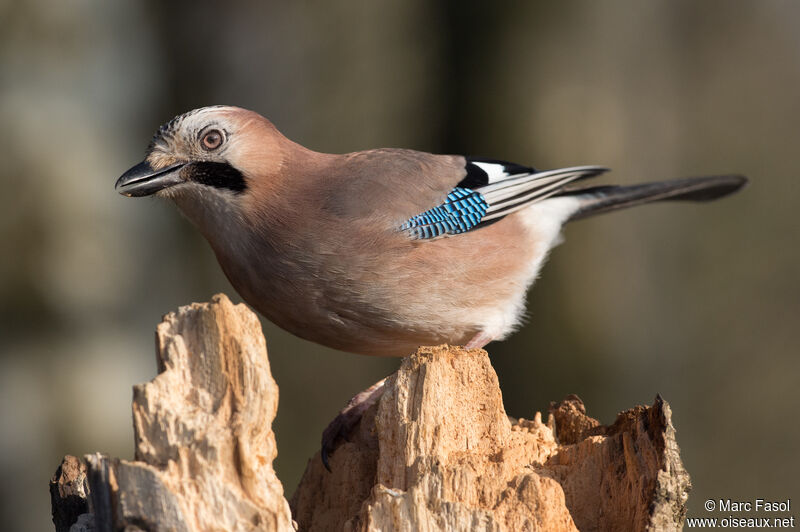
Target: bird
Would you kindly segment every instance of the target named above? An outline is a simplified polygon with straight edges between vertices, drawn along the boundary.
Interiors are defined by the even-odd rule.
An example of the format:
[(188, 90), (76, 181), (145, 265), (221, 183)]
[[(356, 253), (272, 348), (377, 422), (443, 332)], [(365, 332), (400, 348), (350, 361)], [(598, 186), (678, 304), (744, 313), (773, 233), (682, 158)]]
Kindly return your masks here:
[[(406, 149), (377, 149), (341, 154), (318, 153), (288, 139), (271, 122), (256, 112), (233, 106), (209, 106), (182, 113), (159, 127), (147, 148), (144, 160), (124, 173), (116, 182), (115, 190), (128, 197), (156, 196), (172, 200), (208, 241), (226, 277), (244, 300), (269, 320), (296, 336), (339, 350), (374, 356), (407, 356), (422, 346), (449, 344), (476, 350), (512, 334), (524, 322), (526, 295), (552, 248), (561, 242), (562, 228), (567, 222), (650, 202), (681, 200), (705, 202), (726, 196), (744, 187), (748, 179), (739, 175), (716, 175), (628, 185), (585, 186), (584, 181), (609, 171), (604, 166), (577, 166), (545, 170), (496, 159), (456, 155), (439, 155)], [(322, 433), (321, 461), (330, 472), (329, 458), (338, 440), (349, 434), (366, 409), (382, 396), (385, 378), (352, 398)]]
[(578, 166), (545, 170), (490, 158), (434, 154), (406, 149), (375, 149), (342, 154), (318, 153), (286, 138), (270, 121), (253, 111), (231, 106), (209, 106), (178, 115), (157, 129), (142, 161), (116, 180), (115, 190), (128, 197), (154, 196), (170, 199), (207, 239), (226, 277), (244, 300), (270, 321), (297, 336), (339, 350), (366, 355), (406, 356), (421, 346), (447, 344), (479, 349), (514, 332), (524, 320), (526, 295), (552, 248), (561, 241), (562, 226), (570, 221), (650, 202), (681, 200), (703, 202), (722, 198), (742, 188), (748, 181), (741, 175), (716, 175), (630, 185), (585, 186), (584, 181), (607, 172), (604, 166)]

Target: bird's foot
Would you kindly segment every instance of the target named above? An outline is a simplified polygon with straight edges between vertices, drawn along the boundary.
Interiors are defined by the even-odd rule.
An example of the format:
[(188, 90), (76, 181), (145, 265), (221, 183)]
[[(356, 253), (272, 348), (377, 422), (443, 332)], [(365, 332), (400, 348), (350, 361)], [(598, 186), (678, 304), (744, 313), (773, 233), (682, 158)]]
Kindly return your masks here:
[(464, 346), (465, 349), (479, 349), (484, 347), (494, 339), (492, 336), (482, 331), (477, 334), (466, 344)]
[(323, 432), (321, 446), (321, 458), (324, 466), (330, 472), (331, 470), (328, 459), (335, 449), (338, 440), (348, 435), (367, 409), (378, 401), (384, 392), (385, 378), (354, 396), (326, 428)]

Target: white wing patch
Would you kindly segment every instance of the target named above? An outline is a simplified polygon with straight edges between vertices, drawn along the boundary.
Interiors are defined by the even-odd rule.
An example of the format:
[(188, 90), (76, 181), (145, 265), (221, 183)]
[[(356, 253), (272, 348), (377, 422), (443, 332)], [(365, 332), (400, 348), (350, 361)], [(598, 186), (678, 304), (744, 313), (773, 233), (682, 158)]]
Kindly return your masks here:
[(505, 169), (504, 165), (495, 163), (471, 161), (472, 164), (482, 169), (487, 175), (489, 184), (495, 183), (509, 176)]

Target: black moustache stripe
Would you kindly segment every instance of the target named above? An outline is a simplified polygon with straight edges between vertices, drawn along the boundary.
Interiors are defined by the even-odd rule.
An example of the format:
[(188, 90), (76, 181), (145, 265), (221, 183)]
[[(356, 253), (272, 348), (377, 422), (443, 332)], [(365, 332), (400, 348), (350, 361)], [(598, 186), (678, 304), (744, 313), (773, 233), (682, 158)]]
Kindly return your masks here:
[(210, 162), (192, 162), (184, 170), (186, 178), (197, 183), (223, 189), (227, 189), (237, 193), (241, 193), (248, 189), (242, 173), (228, 163)]

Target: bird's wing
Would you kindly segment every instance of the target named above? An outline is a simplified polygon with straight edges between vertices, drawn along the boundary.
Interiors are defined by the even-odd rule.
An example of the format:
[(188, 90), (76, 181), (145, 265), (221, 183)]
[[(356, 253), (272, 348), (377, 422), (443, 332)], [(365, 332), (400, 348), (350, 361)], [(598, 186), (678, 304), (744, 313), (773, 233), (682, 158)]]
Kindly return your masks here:
[(485, 226), (511, 213), (563, 191), (564, 187), (575, 181), (596, 176), (605, 172), (607, 168), (596, 166), (583, 166), (544, 171), (498, 160), (466, 157), (466, 174), (447, 195), (446, 199), (440, 204), (414, 216), (401, 225), (400, 229), (413, 239), (431, 239), (458, 234)]

